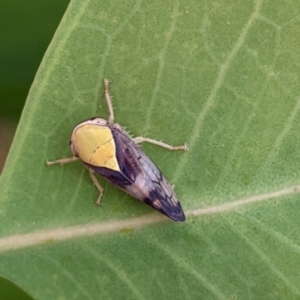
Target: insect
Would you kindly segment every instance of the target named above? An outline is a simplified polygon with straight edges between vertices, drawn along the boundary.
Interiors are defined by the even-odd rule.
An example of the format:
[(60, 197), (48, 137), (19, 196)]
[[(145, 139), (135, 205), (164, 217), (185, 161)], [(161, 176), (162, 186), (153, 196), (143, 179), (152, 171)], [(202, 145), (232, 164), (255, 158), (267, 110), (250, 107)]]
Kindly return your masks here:
[(119, 124), (114, 123), (114, 115), (111, 98), (109, 91), (109, 80), (104, 79), (105, 93), (105, 97), (110, 114), (108, 120), (96, 117), (89, 119), (78, 124), (73, 130), (70, 141), (70, 147), (74, 157), (60, 159), (55, 161), (47, 161), (47, 165), (60, 164), (65, 164), (80, 159), (88, 169), (91, 179), (100, 193), (95, 204), (100, 205), (104, 190), (95, 176), (95, 173), (103, 177), (130, 195), (138, 199), (164, 214), (171, 219), (177, 221), (184, 221), (185, 217), (184, 213), (171, 185), (167, 181), (159, 169), (146, 155), (137, 144), (144, 142), (148, 142), (171, 150), (188, 150), (187, 145), (179, 146), (172, 146), (152, 139), (141, 137), (132, 138)]

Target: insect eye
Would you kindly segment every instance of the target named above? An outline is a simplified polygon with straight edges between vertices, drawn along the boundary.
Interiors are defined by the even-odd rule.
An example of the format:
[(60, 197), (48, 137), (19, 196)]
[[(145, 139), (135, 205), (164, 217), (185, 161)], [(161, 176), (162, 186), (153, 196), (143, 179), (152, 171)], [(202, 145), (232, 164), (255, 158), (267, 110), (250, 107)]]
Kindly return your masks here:
[(71, 140), (69, 144), (69, 145), (72, 152), (74, 156), (78, 157), (77, 151), (76, 150)]
[(107, 124), (107, 120), (97, 117), (94, 117), (89, 120), (92, 124), (94, 124), (102, 126), (106, 126)]

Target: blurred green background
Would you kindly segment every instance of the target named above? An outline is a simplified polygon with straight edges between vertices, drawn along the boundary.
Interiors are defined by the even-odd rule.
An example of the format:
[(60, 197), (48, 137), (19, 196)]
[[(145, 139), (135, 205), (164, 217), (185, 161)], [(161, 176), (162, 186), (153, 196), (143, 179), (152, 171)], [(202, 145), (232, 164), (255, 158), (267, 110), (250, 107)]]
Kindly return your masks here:
[[(69, 0), (28, 0), (24, 1), (8, 0), (0, 0), (0, 21), (1, 35), (0, 58), (0, 173), (4, 165), (5, 159), (9, 150), (27, 95), (37, 70), (45, 52), (52, 38), (69, 3)], [(31, 299), (22, 290), (14, 286), (2, 277), (0, 283), (1, 300), (18, 299)]]
[(19, 119), (30, 87), (43, 56), (52, 38), (69, 3), (69, 0), (29, 0), (25, 1), (7, 0), (0, 0), (0, 21), (1, 35), (0, 58), (0, 173), (2, 169)]

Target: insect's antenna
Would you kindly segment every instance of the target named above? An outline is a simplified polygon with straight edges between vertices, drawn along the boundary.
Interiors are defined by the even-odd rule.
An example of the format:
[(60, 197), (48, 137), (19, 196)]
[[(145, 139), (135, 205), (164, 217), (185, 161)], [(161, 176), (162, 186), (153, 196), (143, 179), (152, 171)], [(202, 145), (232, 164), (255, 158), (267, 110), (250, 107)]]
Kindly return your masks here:
[(108, 106), (110, 117), (109, 115), (108, 123), (109, 125), (113, 125), (114, 123), (114, 114), (113, 110), (111, 97), (109, 91), (109, 81), (108, 79), (104, 79), (105, 93), (105, 98)]

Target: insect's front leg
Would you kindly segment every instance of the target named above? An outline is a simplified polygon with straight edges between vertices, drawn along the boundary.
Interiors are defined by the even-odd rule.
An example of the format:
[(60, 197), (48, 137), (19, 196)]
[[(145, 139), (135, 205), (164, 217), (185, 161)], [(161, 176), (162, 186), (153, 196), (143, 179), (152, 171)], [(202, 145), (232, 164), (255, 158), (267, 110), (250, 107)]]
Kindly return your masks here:
[(148, 138), (142, 137), (136, 137), (134, 138), (133, 139), (136, 144), (138, 144), (144, 142), (146, 142), (160, 146), (169, 150), (181, 150), (188, 151), (188, 146), (185, 142), (185, 144), (181, 146), (174, 146), (164, 143), (163, 142)]
[(47, 165), (48, 166), (55, 164), (64, 164), (75, 161), (79, 159), (79, 158), (74, 156), (70, 158), (64, 158), (54, 161), (48, 161), (48, 159), (46, 163)]
[(112, 103), (111, 97), (109, 91), (109, 81), (108, 79), (104, 79), (105, 93), (105, 97), (108, 107), (110, 115), (108, 120), (108, 124), (111, 125), (115, 124), (114, 123), (114, 115)]
[(101, 204), (101, 199), (103, 195), (104, 190), (102, 186), (99, 183), (97, 179), (94, 174), (94, 171), (93, 170), (89, 168), (89, 170), (88, 168), (89, 174), (94, 184), (98, 190), (99, 191), (99, 195), (96, 201), (95, 202), (96, 205), (100, 206)]

